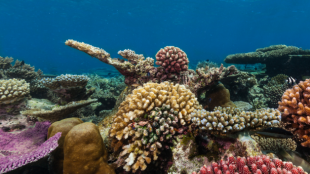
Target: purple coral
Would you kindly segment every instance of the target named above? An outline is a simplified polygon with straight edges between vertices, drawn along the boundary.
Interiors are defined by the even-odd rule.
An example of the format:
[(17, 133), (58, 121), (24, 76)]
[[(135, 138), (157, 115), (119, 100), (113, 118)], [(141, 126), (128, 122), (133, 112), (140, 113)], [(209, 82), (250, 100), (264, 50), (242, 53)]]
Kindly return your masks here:
[(45, 141), (45, 140), (50, 122), (38, 122), (35, 126), (19, 133), (12, 133), (0, 131), (0, 173), (4, 173), (13, 170), (29, 163), (34, 162), (44, 157), (52, 151), (55, 150), (58, 145), (58, 140), (62, 134), (60, 132), (56, 134), (52, 137)]

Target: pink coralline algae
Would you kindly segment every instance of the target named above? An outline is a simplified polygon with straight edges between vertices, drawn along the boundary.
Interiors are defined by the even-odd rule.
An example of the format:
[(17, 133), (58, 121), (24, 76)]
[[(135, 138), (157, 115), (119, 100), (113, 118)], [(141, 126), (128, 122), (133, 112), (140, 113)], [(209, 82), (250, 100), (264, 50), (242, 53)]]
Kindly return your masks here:
[(156, 64), (165, 68), (166, 73), (178, 73), (181, 71), (186, 71), (188, 68), (188, 64), (189, 62), (186, 53), (179, 48), (177, 47), (171, 46), (167, 46), (164, 48), (159, 50), (156, 55)]
[(32, 162), (34, 162), (44, 157), (54, 150), (58, 147), (58, 140), (62, 134), (60, 132), (56, 134), (52, 137), (45, 141), (47, 134), (48, 128), (51, 124), (48, 122), (37, 122), (35, 126), (26, 130), (17, 133), (17, 132), (12, 133), (8, 132), (4, 132), (0, 129), (0, 173), (5, 173), (13, 170)]
[[(272, 159), (265, 155), (261, 155), (263, 156), (250, 157), (244, 158), (246, 157), (239, 157), (239, 156), (236, 158), (232, 156), (228, 157), (228, 161), (221, 160), (217, 163), (213, 162), (211, 166), (204, 166), (200, 168), (199, 174), (306, 174), (308, 173), (303, 170), (303, 168), (294, 166), (291, 162), (281, 162), (283, 161), (277, 158)], [(198, 174), (195, 172), (191, 173), (194, 174)]]

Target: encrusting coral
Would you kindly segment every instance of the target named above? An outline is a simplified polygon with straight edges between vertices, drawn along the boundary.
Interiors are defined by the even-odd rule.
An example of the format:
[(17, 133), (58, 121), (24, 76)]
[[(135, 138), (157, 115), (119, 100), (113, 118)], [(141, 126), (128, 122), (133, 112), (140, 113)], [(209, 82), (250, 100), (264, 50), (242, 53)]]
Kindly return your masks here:
[(122, 142), (124, 144), (123, 150), (120, 154), (120, 158), (125, 159), (123, 168), (127, 171), (131, 171), (135, 172), (140, 169), (143, 171), (147, 168), (147, 164), (157, 160), (160, 153), (163, 149), (169, 149), (172, 145), (172, 141), (177, 135), (182, 134), (187, 131), (191, 118), (191, 114), (195, 109), (199, 109), (201, 108), (194, 94), (183, 85), (178, 84), (174, 85), (168, 82), (164, 82), (159, 84), (155, 83), (147, 83), (136, 89), (131, 94), (127, 96), (124, 102), (122, 102), (116, 115), (114, 118), (110, 133), (110, 137), (112, 137), (115, 142)]
[(292, 89), (287, 89), (284, 93), (282, 97), (282, 101), (279, 102), (279, 106), (278, 108), (282, 113), (282, 122), (286, 123), (287, 124), (287, 128), (292, 129), (293, 133), (293, 134), (297, 135), (299, 139), (303, 141), (301, 145), (305, 147), (310, 147), (310, 79), (306, 79), (305, 81), (300, 81), (298, 85), (294, 85)]
[(10, 80), (0, 80), (0, 105), (3, 104), (8, 104), (16, 102), (14, 101), (19, 101), (25, 98), (25, 96), (29, 94), (30, 92), (29, 83), (25, 83), (27, 82), (24, 80), (12, 79), (8, 79)]
[[(237, 173), (246, 174), (298, 174), (306, 174), (308, 173), (304, 171), (302, 167), (298, 167), (294, 166), (291, 162), (284, 162), (281, 160), (277, 158), (269, 158), (271, 157), (265, 155), (261, 155), (261, 156), (250, 157), (244, 158), (246, 157), (242, 157), (238, 156), (236, 159), (234, 156), (229, 156), (227, 161), (221, 160), (218, 163), (214, 162), (210, 165), (201, 167), (200, 172), (199, 170), (198, 174), (213, 174), (213, 173), (218, 174), (233, 174)], [(193, 174), (197, 174), (196, 172), (191, 173)]]
[(97, 102), (97, 99), (91, 99), (89, 100), (83, 100), (75, 102), (71, 102), (63, 106), (56, 106), (51, 110), (37, 109), (33, 109), (22, 111), (21, 110), (21, 114), (26, 115), (28, 115), (38, 117), (49, 120), (49, 121), (54, 122), (62, 119), (66, 117), (78, 109), (88, 105), (92, 103)]
[(281, 149), (285, 150), (286, 151), (295, 151), (297, 147), (297, 145), (295, 141), (293, 139), (289, 138), (271, 138), (259, 136), (253, 135), (251, 137), (259, 144), (262, 150), (266, 150), (270, 151), (277, 152)]
[(280, 113), (278, 110), (267, 108), (269, 109), (259, 109), (253, 112), (245, 111), (238, 108), (231, 108), (229, 107), (225, 108), (219, 107), (215, 107), (214, 111), (210, 112), (203, 109), (193, 110), (195, 111), (191, 113), (192, 121), (195, 125), (199, 127), (200, 131), (204, 131), (214, 133), (225, 134), (240, 131), (246, 129), (253, 129), (271, 127), (278, 127), (280, 122)]

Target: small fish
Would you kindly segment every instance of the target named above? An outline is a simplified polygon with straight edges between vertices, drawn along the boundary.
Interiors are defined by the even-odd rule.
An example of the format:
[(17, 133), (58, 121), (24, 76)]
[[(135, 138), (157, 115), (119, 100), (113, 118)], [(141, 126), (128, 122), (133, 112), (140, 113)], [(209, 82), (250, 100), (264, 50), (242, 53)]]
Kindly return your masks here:
[(111, 73), (108, 73), (108, 75), (111, 75)]
[(256, 66), (255, 69), (256, 70), (257, 70)]
[(25, 63), (23, 59), (20, 64), (21, 64), (22, 67)]
[(132, 84), (131, 86), (135, 87), (142, 86), (140, 84)]
[(148, 71), (147, 76), (150, 77), (150, 72), (149, 73)]
[(305, 170), (303, 171), (310, 172), (310, 165), (307, 161), (300, 157), (294, 152), (289, 152), (291, 153), (286, 152), (284, 149), (280, 149), (279, 153), (277, 154), (281, 159), (282, 157), (282, 160), (290, 161), (296, 166), (300, 166)]
[(292, 77), (288, 77), (286, 81), (286, 83), (290, 84), (288, 85), (292, 85), (296, 84), (296, 79), (295, 79)]
[(205, 60), (208, 62), (209, 62), (209, 59)]

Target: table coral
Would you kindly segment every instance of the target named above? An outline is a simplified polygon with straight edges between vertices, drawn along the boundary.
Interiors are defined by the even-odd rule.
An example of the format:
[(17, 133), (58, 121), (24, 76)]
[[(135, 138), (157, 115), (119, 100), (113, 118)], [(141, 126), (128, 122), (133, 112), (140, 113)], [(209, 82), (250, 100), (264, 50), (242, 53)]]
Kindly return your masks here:
[[(298, 167), (294, 166), (291, 162), (284, 162), (281, 160), (277, 158), (273, 158), (273, 159), (265, 155), (260, 155), (262, 156), (248, 157), (247, 158), (238, 156), (237, 158), (230, 156), (227, 161), (221, 160), (218, 163), (214, 162), (210, 165), (201, 167), (200, 171), (197, 173), (202, 174), (222, 174), (220, 173), (227, 174), (233, 174), (237, 173), (246, 174), (275, 174), (279, 173), (288, 174), (288, 173), (295, 174), (306, 174), (308, 173), (304, 171), (302, 167)], [(198, 174), (195, 172), (191, 173), (194, 174)]]
[(58, 144), (58, 140), (62, 133), (58, 133), (51, 137), (46, 141), (45, 140), (47, 134), (47, 130), (50, 125), (50, 122), (37, 122), (35, 127), (25, 130), (19, 133), (12, 133), (0, 131), (0, 173), (5, 173), (32, 162), (34, 162), (46, 156), (51, 152), (57, 148)]
[(19, 101), (25, 98), (25, 96), (29, 94), (30, 90), (29, 87), (29, 83), (25, 83), (27, 82), (24, 80), (12, 79), (8, 79), (10, 80), (0, 80), (0, 105), (3, 104), (8, 104), (16, 102), (14, 101)]
[(310, 79), (306, 79), (305, 81), (300, 81), (298, 85), (294, 85), (292, 89), (287, 89), (284, 93), (282, 97), (282, 101), (279, 102), (279, 108), (278, 108), (282, 113), (282, 121), (287, 124), (287, 128), (293, 128), (293, 134), (297, 135), (299, 139), (304, 141), (300, 144), (305, 147), (310, 147)]
[(62, 119), (66, 117), (78, 109), (88, 105), (92, 103), (97, 102), (97, 99), (91, 99), (89, 100), (83, 100), (75, 102), (71, 102), (63, 106), (56, 106), (51, 110), (37, 109), (33, 109), (22, 111), (21, 110), (21, 114), (26, 115), (28, 115), (38, 117), (49, 120), (49, 121), (54, 122)]
[[(127, 171), (131, 171), (135, 172), (139, 169), (143, 171), (147, 168), (147, 164), (157, 160), (162, 149), (169, 149), (175, 136), (182, 134), (187, 131), (191, 118), (191, 112), (200, 108), (194, 94), (183, 85), (178, 84), (174, 85), (168, 82), (158, 84), (156, 83), (147, 83), (142, 86), (144, 87), (139, 87), (126, 97), (125, 101), (121, 103), (119, 110), (114, 118), (110, 133), (110, 137), (112, 137), (116, 145), (119, 143), (124, 144), (122, 148), (123, 150), (120, 154), (120, 158), (125, 159), (124, 164), (124, 169)], [(119, 150), (116, 147), (115, 150)]]
[(219, 107), (215, 107), (214, 111), (210, 112), (203, 109), (194, 110), (191, 114), (192, 122), (197, 126), (201, 129), (199, 130), (214, 133), (225, 134), (240, 131), (246, 129), (253, 129), (269, 127), (277, 127), (280, 122), (280, 113), (278, 110), (267, 108), (269, 109), (259, 109), (253, 112), (245, 111), (238, 108), (231, 108), (229, 107), (225, 108)]

